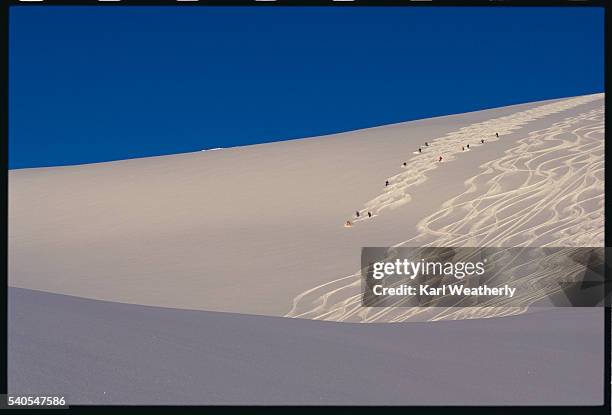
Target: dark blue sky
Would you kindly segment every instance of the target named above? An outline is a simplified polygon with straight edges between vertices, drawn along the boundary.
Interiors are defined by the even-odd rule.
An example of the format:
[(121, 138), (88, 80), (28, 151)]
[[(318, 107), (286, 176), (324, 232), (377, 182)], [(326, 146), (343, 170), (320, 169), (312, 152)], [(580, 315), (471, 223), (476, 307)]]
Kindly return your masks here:
[(15, 6), (10, 9), (9, 93), (9, 168), (75, 164), (167, 154), (304, 137), (537, 100), (603, 91), (603, 8), (450, 8), (428, 7), (385, 8), (175, 7), (69, 7)]

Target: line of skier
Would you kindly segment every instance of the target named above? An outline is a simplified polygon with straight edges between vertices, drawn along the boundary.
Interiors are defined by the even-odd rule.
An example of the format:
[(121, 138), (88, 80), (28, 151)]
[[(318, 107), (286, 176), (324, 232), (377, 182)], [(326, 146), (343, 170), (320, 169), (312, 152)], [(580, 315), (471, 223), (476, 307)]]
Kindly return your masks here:
[[(470, 150), (470, 144), (462, 146), (462, 151)], [(353, 223), (349, 220), (347, 220), (344, 227), (351, 227)], [(360, 211), (355, 211), (355, 217), (358, 218), (362, 217)], [(439, 154), (438, 162), (443, 162), (443, 156)], [(390, 181), (386, 179), (385, 183), (385, 187), (388, 187), (390, 185)], [(368, 218), (372, 218), (372, 214), (369, 210), (367, 213)], [(425, 147), (430, 147), (429, 143), (427, 141), (423, 143)], [(418, 148), (418, 153), (422, 153), (422, 148), (420, 145)], [(479, 143), (483, 144), (485, 143), (485, 139), (481, 139)], [(407, 162), (403, 162), (402, 166), (407, 167)], [(499, 134), (497, 131), (495, 134), (496, 138), (499, 138)]]
[[(470, 149), (470, 144), (468, 144), (462, 146), (462, 151), (465, 151)], [(441, 155), (437, 158), (438, 162), (442, 162), (443, 160), (443, 156)], [(485, 139), (481, 139), (479, 143), (484, 144), (485, 143)], [(429, 147), (429, 144), (430, 143), (426, 142), (424, 143), (425, 147)], [(419, 153), (422, 153), (422, 147), (419, 147), (418, 150)], [(405, 167), (407, 166), (407, 162), (403, 162), (403, 166)], [(499, 137), (499, 133), (496, 132), (495, 134), (498, 139)], [(386, 186), (390, 185), (388, 181), (387, 180), (385, 186)]]

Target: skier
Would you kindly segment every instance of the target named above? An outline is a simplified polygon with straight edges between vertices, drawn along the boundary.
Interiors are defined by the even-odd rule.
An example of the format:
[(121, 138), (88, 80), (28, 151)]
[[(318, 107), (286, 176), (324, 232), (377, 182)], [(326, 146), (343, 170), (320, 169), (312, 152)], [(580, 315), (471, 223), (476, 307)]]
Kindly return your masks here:
[(372, 216), (371, 212), (368, 211), (368, 217), (371, 218)]
[(440, 154), (438, 161), (440, 162), (444, 159), (443, 158)]
[(496, 131), (496, 137), (499, 138), (499, 135)]
[(418, 149), (419, 154), (420, 153), (422, 153), (422, 149), (420, 146)]
[(385, 183), (385, 187), (386, 187), (390, 184), (389, 183), (388, 179)]
[(465, 147), (463, 145), (462, 147), (462, 151), (465, 151)]
[(429, 146), (428, 142), (425, 142), (425, 146)]
[(403, 166), (406, 167), (407, 165), (406, 161), (405, 163), (404, 161)]
[(470, 147), (469, 143), (468, 145), (467, 143), (467, 149), (471, 148)]
[(481, 139), (481, 144), (484, 144), (485, 140), (483, 139)]
[(355, 211), (357, 212), (355, 213), (357, 218), (361, 217), (360, 216), (360, 212), (359, 211)]

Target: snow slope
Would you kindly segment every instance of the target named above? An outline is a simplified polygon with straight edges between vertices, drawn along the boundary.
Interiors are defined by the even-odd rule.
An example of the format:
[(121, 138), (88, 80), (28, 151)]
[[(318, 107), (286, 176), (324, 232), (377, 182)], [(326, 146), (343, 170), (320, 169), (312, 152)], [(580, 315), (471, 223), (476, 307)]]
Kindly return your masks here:
[[(422, 309), (369, 309), (360, 307), (358, 276), (361, 246), (442, 245), (469, 246), (603, 246), (603, 95), (597, 94), (429, 119), (322, 137), (161, 157), (65, 167), (9, 171), (9, 249), (8, 372), (9, 393), (23, 395), (65, 395), (69, 404), (540, 405), (599, 405), (603, 402), (604, 309), (560, 308), (506, 317), (471, 319), (501, 315), (464, 308), (449, 317), (459, 320), (418, 322)], [(355, 210), (374, 213), (369, 220), (354, 220)], [(381, 322), (387, 324), (355, 324), (351, 322)]]
[[(400, 244), (500, 245), (603, 244), (603, 93), (416, 121), (321, 137), (194, 153), (77, 166), (14, 170), (9, 172), (9, 282), (11, 286), (111, 301), (157, 306), (268, 315), (347, 320), (342, 303), (352, 298), (361, 246), (388, 246)], [(373, 212), (374, 218), (357, 221), (350, 229), (343, 226), (357, 210)], [(348, 285), (348, 289), (321, 304), (329, 292)], [(426, 140), (431, 144), (420, 154), (413, 154)], [(469, 153), (460, 151), (464, 144), (471, 144)]]

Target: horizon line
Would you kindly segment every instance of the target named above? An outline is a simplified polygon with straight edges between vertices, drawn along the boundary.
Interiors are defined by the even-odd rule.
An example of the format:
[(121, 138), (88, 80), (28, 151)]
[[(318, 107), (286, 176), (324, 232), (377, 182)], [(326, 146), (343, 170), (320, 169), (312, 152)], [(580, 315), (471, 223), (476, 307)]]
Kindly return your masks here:
[[(352, 129), (329, 132), (317, 135), (296, 137), (267, 141), (256, 142), (248, 144), (224, 147), (213, 147), (183, 152), (131, 157), (90, 162), (83, 163), (42, 166), (36, 166), (8, 168), (9, 171), (31, 169), (57, 168), (81, 166), (95, 164), (109, 163), (133, 160), (184, 155), (194, 153), (232, 149), (290, 141), (314, 139), (349, 133), (393, 126), (413, 122), (465, 114), (496, 109), (541, 102), (566, 99), (583, 96), (596, 95), (605, 95), (605, 91), (590, 93), (541, 99), (530, 101), (524, 101), (501, 106), (485, 107), (467, 111), (448, 113), (430, 116), (422, 118), (409, 119), (401, 121), (384, 124), (380, 124)], [(6, 143), (10, 143), (10, 136)], [(10, 167), (10, 159), (7, 161)]]

